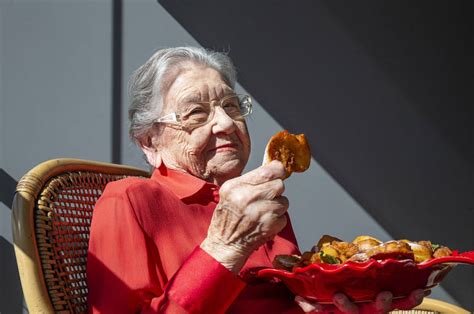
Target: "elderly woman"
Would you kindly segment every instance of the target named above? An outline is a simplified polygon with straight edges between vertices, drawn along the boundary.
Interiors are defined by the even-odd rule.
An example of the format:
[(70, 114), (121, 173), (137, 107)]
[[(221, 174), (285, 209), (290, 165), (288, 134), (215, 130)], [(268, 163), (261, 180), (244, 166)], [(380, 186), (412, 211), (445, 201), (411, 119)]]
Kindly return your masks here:
[(255, 280), (247, 280), (249, 270), (255, 267), (270, 267), (276, 254), (298, 254), (296, 241), (287, 212), (289, 200), (283, 196), (285, 171), (281, 163), (275, 161), (245, 174), (241, 175), (250, 155), (250, 139), (244, 118), (252, 112), (251, 97), (234, 93), (235, 70), (229, 58), (224, 54), (199, 48), (182, 47), (159, 50), (133, 74), (130, 87), (131, 105), (129, 112), (131, 137), (140, 146), (154, 170), (150, 179), (128, 178), (109, 184), (96, 206), (92, 221), (88, 261), (89, 304), (91, 312), (114, 313), (300, 313), (316, 310), (326, 310), (384, 312), (394, 306), (408, 308), (418, 304), (423, 299), (423, 291), (416, 291), (407, 299), (392, 302), (390, 293), (381, 293), (373, 303), (358, 307), (352, 303), (343, 295), (335, 295), (335, 305), (324, 308), (295, 297), (284, 285)]

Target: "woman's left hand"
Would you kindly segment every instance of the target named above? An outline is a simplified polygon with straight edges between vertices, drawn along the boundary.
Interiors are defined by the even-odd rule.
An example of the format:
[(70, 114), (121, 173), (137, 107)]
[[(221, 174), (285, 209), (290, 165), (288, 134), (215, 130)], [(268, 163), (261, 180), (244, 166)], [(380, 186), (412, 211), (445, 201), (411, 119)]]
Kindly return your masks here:
[(311, 302), (299, 296), (295, 296), (295, 300), (302, 309), (307, 313), (348, 313), (353, 314), (386, 313), (395, 309), (406, 310), (411, 309), (420, 304), (425, 296), (429, 295), (430, 291), (425, 292), (421, 289), (413, 291), (408, 297), (394, 300), (392, 300), (392, 293), (387, 291), (381, 292), (377, 295), (376, 299), (372, 302), (366, 303), (360, 303), (356, 304), (350, 301), (348, 297), (341, 293), (335, 294), (333, 299), (334, 305), (332, 304), (325, 305)]

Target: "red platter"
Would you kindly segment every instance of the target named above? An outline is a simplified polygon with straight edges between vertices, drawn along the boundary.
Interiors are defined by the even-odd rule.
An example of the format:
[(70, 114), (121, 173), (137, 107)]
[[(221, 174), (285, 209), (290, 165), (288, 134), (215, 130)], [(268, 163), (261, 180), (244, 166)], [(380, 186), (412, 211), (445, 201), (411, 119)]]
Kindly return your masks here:
[(257, 277), (269, 278), (284, 282), (294, 294), (322, 303), (332, 303), (333, 294), (340, 292), (344, 293), (355, 302), (365, 302), (373, 300), (380, 291), (391, 291), (395, 298), (407, 296), (413, 290), (422, 288), (426, 290), (437, 286), (454, 266), (461, 263), (474, 265), (474, 251), (461, 253), (455, 251), (452, 256), (437, 258), (417, 264), (411, 260), (400, 260), (388, 259), (379, 261), (372, 259), (364, 263), (348, 262), (338, 265), (320, 263), (298, 268), (291, 272), (279, 269), (269, 268), (258, 270)]

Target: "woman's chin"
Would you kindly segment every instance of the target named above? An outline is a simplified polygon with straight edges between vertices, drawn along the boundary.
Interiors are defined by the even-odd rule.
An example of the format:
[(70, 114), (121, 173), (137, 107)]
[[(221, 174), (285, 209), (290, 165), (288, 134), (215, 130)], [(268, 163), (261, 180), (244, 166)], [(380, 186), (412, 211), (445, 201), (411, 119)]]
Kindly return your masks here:
[(213, 160), (207, 164), (211, 174), (215, 177), (220, 177), (226, 180), (239, 176), (242, 172), (244, 168), (246, 163), (242, 159), (236, 158), (232, 158), (228, 159)]

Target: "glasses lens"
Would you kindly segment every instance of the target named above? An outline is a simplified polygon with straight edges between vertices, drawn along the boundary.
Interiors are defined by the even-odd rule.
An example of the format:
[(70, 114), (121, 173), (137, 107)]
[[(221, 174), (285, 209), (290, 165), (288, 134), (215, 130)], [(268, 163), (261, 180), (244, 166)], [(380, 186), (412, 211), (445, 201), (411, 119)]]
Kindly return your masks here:
[(228, 98), (223, 99), (221, 105), (227, 115), (234, 119), (239, 118), (242, 116), (242, 112), (241, 97), (237, 96), (226, 97)]
[(247, 115), (251, 112), (251, 104), (250, 97), (245, 95), (236, 95), (222, 100), (222, 107), (231, 118), (236, 119), (240, 119)]
[(187, 109), (181, 116), (181, 120), (183, 124), (190, 125), (197, 125), (202, 124), (207, 122), (211, 113), (211, 109), (210, 104), (204, 103), (198, 103), (194, 104), (191, 104)]
[[(252, 109), (251, 100), (249, 96), (245, 95), (235, 95), (233, 96), (227, 97), (221, 100), (221, 106), (228, 116), (235, 120), (244, 119), (242, 118), (250, 114)], [(192, 126), (198, 126), (207, 123), (213, 114), (215, 109), (208, 103), (203, 102), (190, 105), (184, 113), (180, 115), (181, 121), (184, 125), (191, 127)]]
[(243, 96), (239, 96), (239, 100), (240, 104), (241, 115), (244, 117), (252, 113), (252, 104), (251, 99), (250, 97), (246, 95), (241, 95)]

